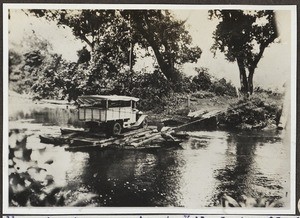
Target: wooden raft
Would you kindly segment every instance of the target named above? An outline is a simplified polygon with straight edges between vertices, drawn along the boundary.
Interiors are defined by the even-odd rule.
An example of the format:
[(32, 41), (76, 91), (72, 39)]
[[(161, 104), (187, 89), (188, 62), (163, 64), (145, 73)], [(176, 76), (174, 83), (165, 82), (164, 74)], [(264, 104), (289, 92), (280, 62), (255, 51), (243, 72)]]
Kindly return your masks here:
[(127, 147), (127, 148), (131, 147), (134, 148), (138, 147), (138, 143), (143, 140), (147, 138), (151, 137), (155, 135), (160, 135), (156, 133), (155, 134), (154, 130), (149, 128), (150, 129), (143, 129), (133, 130), (125, 133), (119, 136), (107, 138), (97, 138), (91, 137), (89, 138), (85, 136), (77, 137), (71, 139), (70, 143), (70, 147), (66, 148), (66, 150), (76, 150), (86, 148), (123, 148)]
[[(128, 131), (121, 135), (109, 138), (105, 138), (102, 134), (98, 134), (85, 131), (80, 131), (76, 129), (72, 130), (73, 129), (61, 129), (62, 135), (58, 137), (54, 137), (49, 135), (44, 136), (40, 136), (41, 142), (50, 144), (59, 145), (68, 145), (65, 150), (75, 151), (77, 150), (97, 148), (98, 149), (131, 149), (135, 150), (146, 149), (153, 149), (168, 146), (175, 147), (180, 145), (178, 144), (184, 140), (179, 139), (173, 140), (166, 140), (161, 137), (161, 132), (157, 132), (156, 127), (149, 127), (146, 129), (140, 129)], [(156, 143), (150, 143), (154, 141)]]
[[(61, 129), (62, 135), (58, 137), (46, 136), (40, 136), (41, 142), (57, 145), (70, 145), (64, 149), (69, 150), (77, 150), (90, 148), (105, 149), (133, 149), (137, 150), (142, 149), (156, 148), (160, 148), (164, 146), (179, 147), (181, 142), (182, 142), (188, 138), (179, 137), (176, 133), (185, 127), (193, 124), (198, 123), (217, 116), (231, 109), (226, 108), (222, 110), (213, 110), (209, 112), (196, 111), (193, 116), (184, 124), (173, 127), (169, 127), (159, 132), (156, 126), (149, 127), (146, 129), (139, 129), (133, 130), (126, 132), (121, 135), (113, 137), (107, 138), (101, 134), (94, 133), (76, 129)], [(176, 134), (172, 136), (173, 132)]]

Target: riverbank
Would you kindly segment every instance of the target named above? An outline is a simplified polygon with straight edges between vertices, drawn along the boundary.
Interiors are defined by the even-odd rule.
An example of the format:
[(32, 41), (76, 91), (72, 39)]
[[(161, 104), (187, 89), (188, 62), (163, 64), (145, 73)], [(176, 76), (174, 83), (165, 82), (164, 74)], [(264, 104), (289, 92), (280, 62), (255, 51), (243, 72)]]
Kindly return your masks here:
[(263, 130), (261, 129), (268, 130), (280, 128), (284, 128), (279, 121), (288, 118), (282, 118), (283, 102), (283, 95), (279, 94), (256, 93), (248, 98), (242, 99), (237, 102), (238, 106), (230, 108), (225, 114), (221, 114), (218, 118), (219, 126), (223, 128), (229, 129), (248, 130)]
[(213, 111), (228, 111), (224, 113), (220, 113), (216, 118), (217, 124), (217, 128), (222, 129), (246, 130), (263, 129), (269, 130), (272, 129), (277, 129), (278, 125), (279, 125), (283, 106), (284, 98), (283, 94), (270, 92), (265, 92), (255, 93), (248, 98), (244, 97), (217, 96), (209, 92), (197, 92), (199, 93), (194, 93), (189, 96), (178, 95), (167, 99), (163, 110), (159, 114), (154, 110), (146, 112), (148, 113), (150, 122), (157, 123), (166, 122), (170, 122), (174, 124), (181, 124), (192, 118), (196, 113), (200, 119), (201, 116)]

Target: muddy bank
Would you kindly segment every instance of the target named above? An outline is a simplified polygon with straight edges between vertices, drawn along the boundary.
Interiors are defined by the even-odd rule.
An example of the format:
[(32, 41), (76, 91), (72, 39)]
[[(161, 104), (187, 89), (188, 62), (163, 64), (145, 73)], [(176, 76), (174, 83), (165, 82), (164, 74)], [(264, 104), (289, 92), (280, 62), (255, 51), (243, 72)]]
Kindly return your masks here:
[(257, 94), (245, 99), (241, 99), (238, 103), (239, 106), (235, 107), (233, 106), (225, 113), (218, 116), (218, 127), (228, 129), (247, 130), (268, 130), (283, 129), (282, 125), (280, 125), (280, 121), (282, 113), (283, 103), (282, 96), (276, 95)]
[(176, 103), (171, 104), (168, 108), (172, 108), (170, 114), (170, 110), (166, 110), (161, 113), (153, 113), (153, 111), (148, 112), (150, 121), (154, 124), (160, 125), (171, 126), (181, 125), (185, 123), (192, 122), (198, 119), (202, 119), (212, 112), (216, 111), (216, 112), (220, 111), (221, 113), (210, 118), (194, 124), (197, 127), (204, 130), (214, 130), (218, 129), (227, 130), (275, 130), (285, 128), (280, 122), (282, 113), (283, 103), (283, 96), (279, 94), (258, 93), (253, 95), (248, 98), (236, 98), (215, 96), (212, 98), (193, 99), (189, 105), (187, 100), (182, 97), (182, 101), (180, 105), (176, 105)]

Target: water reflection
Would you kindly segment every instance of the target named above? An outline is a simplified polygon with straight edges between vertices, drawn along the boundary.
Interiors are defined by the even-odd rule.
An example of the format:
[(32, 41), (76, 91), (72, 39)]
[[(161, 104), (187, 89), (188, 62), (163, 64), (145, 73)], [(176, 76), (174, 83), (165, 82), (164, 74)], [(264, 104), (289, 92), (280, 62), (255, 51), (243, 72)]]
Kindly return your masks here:
[(228, 146), (226, 153), (226, 160), (225, 164), (224, 169), (218, 169), (217, 172), (216, 178), (221, 181), (220, 185), (217, 188), (219, 191), (215, 197), (215, 200), (219, 198), (218, 194), (223, 192), (228, 194), (235, 199), (239, 199), (243, 194), (250, 195), (255, 192), (251, 186), (253, 179), (253, 160), (255, 157), (256, 142), (252, 139), (246, 139), (237, 135), (230, 135), (227, 140)]
[[(277, 133), (245, 132), (238, 133), (219, 131), (190, 131), (191, 138), (182, 144), (183, 149), (163, 149), (147, 152), (125, 150), (121, 151), (110, 150), (100, 151), (96, 149), (83, 152), (67, 152), (64, 148), (40, 143), (38, 135), (45, 133), (53, 135), (60, 134), (60, 126), (71, 125), (77, 127), (81, 125), (76, 118), (76, 110), (64, 108), (40, 108), (27, 110), (26, 112), (16, 111), (10, 115), (9, 156), (9, 187), (10, 206), (156, 206), (169, 206), (195, 208), (220, 205), (220, 195), (225, 193), (238, 200), (245, 195), (255, 198), (284, 199), (290, 189), (289, 184), (289, 147), (282, 142), (282, 135)], [(289, 206), (288, 201), (282, 206)]]
[[(177, 151), (166, 151), (150, 153), (130, 151), (104, 151), (100, 152), (89, 152), (89, 158), (82, 172), (79, 176), (81, 177), (78, 183), (82, 183), (89, 186), (90, 191), (97, 193), (99, 196), (99, 204), (106, 206), (183, 206), (176, 203), (178, 182), (180, 178), (180, 172), (179, 170), (184, 162), (176, 155)], [(77, 175), (73, 173), (72, 176), (76, 177)]]
[(27, 106), (33, 104), (27, 103), (24, 109), (24, 111), (22, 105), (21, 106), (10, 111), (9, 119), (10, 121), (21, 120), (31, 120), (35, 123), (42, 123), (43, 125), (54, 126), (52, 125), (65, 126), (71, 126), (80, 128), (84, 125), (79, 121), (77, 117), (78, 115), (78, 111), (75, 107), (71, 107), (61, 106), (53, 108), (54, 107), (44, 106), (44, 107), (40, 105), (36, 107), (33, 107)]
[[(217, 201), (224, 192), (239, 202), (245, 201), (245, 195), (249, 198), (254, 199), (258, 202), (262, 199), (265, 199), (270, 202), (280, 199), (284, 201), (283, 205), (288, 206), (287, 194), (289, 189), (287, 183), (290, 174), (285, 171), (288, 169), (289, 159), (286, 159), (289, 150), (283, 147), (282, 141), (277, 135), (273, 135), (274, 138), (268, 137), (262, 137), (261, 133), (250, 133), (244, 134), (230, 134), (227, 140), (228, 144), (228, 148), (226, 152), (226, 162), (224, 168), (216, 171), (216, 177), (220, 182), (217, 188), (217, 191), (213, 197), (214, 202), (221, 203)], [(285, 176), (281, 176), (283, 172)]]

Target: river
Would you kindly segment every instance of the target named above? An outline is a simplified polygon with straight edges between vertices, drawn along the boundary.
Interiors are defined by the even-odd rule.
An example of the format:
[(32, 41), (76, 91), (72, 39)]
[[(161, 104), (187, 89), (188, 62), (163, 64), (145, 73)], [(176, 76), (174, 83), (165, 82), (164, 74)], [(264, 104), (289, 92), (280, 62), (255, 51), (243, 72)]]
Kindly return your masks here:
[(290, 146), (284, 140), (285, 131), (243, 132), (213, 131), (205, 131), (194, 129), (187, 130), (192, 137), (182, 144), (182, 149), (160, 149), (152, 151), (107, 150), (103, 151), (95, 150), (71, 152), (65, 150), (65, 146), (57, 146), (39, 143), (39, 134), (48, 134), (59, 135), (61, 126), (82, 127), (76, 116), (76, 109), (38, 104), (21, 107), (10, 107), (9, 116), (9, 127), (10, 131), (9, 142), (10, 206), (106, 206), (137, 207), (141, 206), (160, 207), (169, 206), (176, 207), (199, 208), (220, 206), (222, 197), (225, 193), (240, 202), (246, 198), (258, 201), (264, 199), (270, 203), (274, 201), (282, 201), (278, 206), (289, 207), (290, 181)]

